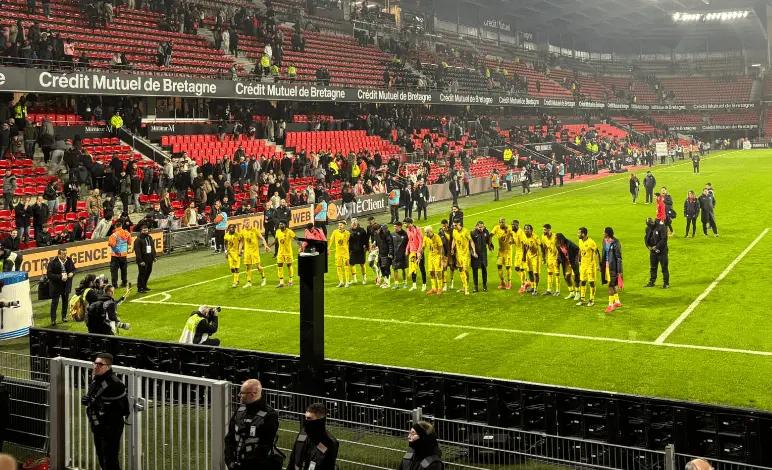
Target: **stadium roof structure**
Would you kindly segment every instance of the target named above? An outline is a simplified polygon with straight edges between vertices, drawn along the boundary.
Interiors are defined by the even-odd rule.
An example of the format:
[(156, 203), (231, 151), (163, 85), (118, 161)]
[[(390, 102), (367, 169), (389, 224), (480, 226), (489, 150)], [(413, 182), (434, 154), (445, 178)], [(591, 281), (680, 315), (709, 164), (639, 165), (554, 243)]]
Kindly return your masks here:
[[(435, 0), (434, 8), (457, 8), (461, 10), (460, 18), (462, 23), (474, 10), (481, 22), (498, 19), (511, 25), (512, 30), (532, 33), (536, 42), (546, 42), (563, 47), (594, 52), (642, 53), (690, 52), (766, 49), (767, 31), (767, 10), (770, 0)], [(744, 18), (731, 21), (705, 21), (675, 22), (673, 13), (707, 14), (712, 12), (748, 10), (749, 14)]]

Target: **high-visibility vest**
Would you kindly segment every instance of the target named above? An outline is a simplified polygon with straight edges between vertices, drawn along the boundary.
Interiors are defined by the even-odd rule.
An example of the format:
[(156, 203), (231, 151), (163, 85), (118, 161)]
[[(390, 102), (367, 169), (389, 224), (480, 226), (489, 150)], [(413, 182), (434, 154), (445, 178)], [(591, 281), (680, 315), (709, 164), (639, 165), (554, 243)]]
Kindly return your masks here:
[(278, 66), (274, 64), (270, 67), (270, 71), (272, 75), (276, 77), (280, 75), (280, 70)]
[(269, 68), (271, 64), (270, 63), (270, 58), (266, 55), (265, 54), (261, 57), (260, 61), (261, 67), (265, 68)]
[(14, 115), (15, 119), (25, 119), (27, 116), (27, 106), (22, 104), (17, 104), (14, 108)]
[[(188, 344), (193, 344), (194, 339), (196, 331), (198, 325), (204, 318), (197, 314), (195, 315), (191, 315), (184, 326), (182, 334), (179, 340), (179, 343)], [(207, 339), (208, 335), (204, 334), (201, 339), (204, 341)]]
[(513, 153), (511, 149), (508, 148), (504, 150), (503, 157), (504, 161), (511, 161), (511, 160), (513, 157)]
[(123, 127), (123, 120), (121, 116), (116, 114), (111, 117), (110, 122), (110, 123), (112, 127), (118, 129), (122, 127)]
[(290, 65), (287, 70), (288, 74), (289, 77), (294, 78), (297, 76), (297, 69), (295, 66), (291, 65)]

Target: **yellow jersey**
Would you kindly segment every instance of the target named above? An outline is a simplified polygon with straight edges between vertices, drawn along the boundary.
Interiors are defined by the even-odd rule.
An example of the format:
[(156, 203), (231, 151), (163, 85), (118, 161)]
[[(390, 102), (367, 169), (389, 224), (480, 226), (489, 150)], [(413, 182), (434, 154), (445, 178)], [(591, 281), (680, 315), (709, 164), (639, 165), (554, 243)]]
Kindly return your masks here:
[(342, 230), (337, 229), (332, 232), (329, 240), (329, 244), (335, 247), (336, 253), (336, 257), (343, 258), (349, 258), (349, 241), (351, 233), (347, 230)]
[(278, 245), (278, 251), (277, 256), (293, 256), (292, 240), (295, 238), (295, 233), (291, 229), (287, 228), (283, 230), (277, 230), (275, 236), (276, 242)]
[(498, 252), (500, 256), (507, 256), (511, 253), (511, 249), (514, 244), (514, 239), (513, 232), (506, 226), (503, 230), (498, 224), (491, 232), (491, 238), (498, 241)]
[(541, 243), (544, 249), (546, 255), (546, 259), (551, 260), (557, 259), (558, 254), (556, 242), (556, 237), (553, 233), (551, 236), (542, 235)]
[(471, 237), (469, 231), (463, 228), (459, 231), (454, 229), (453, 236), (453, 240), (455, 244), (455, 252), (457, 257), (461, 257), (468, 258), (470, 255), (470, 250), (469, 246), (471, 241)]
[(238, 257), (242, 238), (241, 234), (238, 232), (232, 234), (225, 232), (224, 239), (227, 251), (229, 257)]
[(598, 253), (598, 248), (596, 243), (592, 239), (588, 238), (585, 240), (579, 240), (578, 244), (580, 252), (580, 264), (583, 266), (591, 266), (599, 264)]
[(443, 254), (443, 242), (438, 234), (434, 234), (430, 237), (428, 236), (424, 236), (423, 241), (427, 254), (427, 257), (431, 259), (440, 258)]
[(541, 246), (539, 239), (535, 236), (528, 237), (524, 234), (522, 238), (522, 244), (524, 249), (526, 253), (526, 258), (529, 259), (535, 258), (540, 256), (540, 252)]
[(260, 241), (262, 238), (262, 234), (258, 228), (253, 227), (248, 229), (242, 229), (239, 233), (242, 238), (245, 252), (259, 253), (260, 249)]

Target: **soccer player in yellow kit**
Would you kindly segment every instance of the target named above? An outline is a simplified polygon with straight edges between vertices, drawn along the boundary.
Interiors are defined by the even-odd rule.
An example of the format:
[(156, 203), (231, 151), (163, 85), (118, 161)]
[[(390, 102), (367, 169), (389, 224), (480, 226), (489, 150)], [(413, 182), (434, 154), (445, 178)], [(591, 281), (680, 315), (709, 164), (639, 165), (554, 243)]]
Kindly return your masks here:
[(523, 249), (522, 254), (522, 259), (524, 263), (524, 268), (528, 274), (528, 280), (522, 289), (520, 289), (520, 293), (530, 292), (534, 296), (538, 295), (538, 287), (540, 279), (541, 259), (541, 244), (538, 238), (533, 232), (533, 226), (527, 223), (524, 227), (524, 232), (522, 240)]
[(512, 246), (514, 245), (514, 235), (507, 225), (504, 218), (500, 218), (499, 223), (491, 232), (491, 238), (498, 241), (497, 265), (498, 273), (500, 280), (499, 289), (511, 289)]
[(275, 235), (274, 245), (278, 245), (277, 260), (277, 266), (279, 281), (277, 288), (284, 287), (284, 271), (283, 266), (286, 265), (288, 269), (289, 282), (288, 283), (291, 288), (293, 285), (294, 272), (293, 267), (293, 253), (292, 242), (295, 237), (294, 231), (288, 228), (284, 222), (280, 222)]
[(426, 270), (428, 271), (431, 283), (431, 289), (427, 291), (427, 295), (442, 294), (443, 281), (442, 260), (444, 251), (443, 242), (440, 236), (434, 233), (431, 226), (427, 226), (424, 230), (425, 235), (423, 239), (423, 245), (426, 251)]
[[(551, 231), (551, 225), (546, 223), (543, 227), (543, 235), (541, 240), (543, 260), (547, 267), (547, 289), (542, 295), (560, 296), (560, 275), (558, 263), (558, 251), (556, 237)], [(552, 289), (554, 283), (554, 291)]]
[(338, 230), (333, 231), (329, 239), (328, 246), (328, 253), (331, 246), (335, 247), (336, 270), (339, 282), (337, 287), (349, 287), (350, 283), (350, 273), (349, 262), (350, 258), (349, 253), (349, 239), (351, 234), (347, 229), (346, 221), (341, 221), (338, 225)]
[(252, 274), (253, 268), (258, 270), (262, 276), (261, 286), (265, 286), (267, 281), (264, 269), (261, 264), (260, 253), (260, 249), (261, 241), (267, 253), (269, 250), (268, 245), (256, 223), (253, 227), (248, 219), (243, 221), (242, 229), (239, 233), (242, 239), (244, 255), (244, 262), (246, 270), (247, 282), (243, 288), (247, 288), (252, 286)]
[(464, 294), (469, 296), (468, 281), (468, 272), (471, 261), (470, 252), (471, 250), (471, 256), (477, 256), (474, 246), (472, 242), (470, 233), (462, 226), (460, 222), (455, 222), (454, 224), (452, 252), (455, 256), (457, 269), (459, 272)]
[(514, 269), (518, 276), (520, 281), (520, 293), (525, 293), (526, 277), (527, 273), (524, 262), (522, 258), (523, 242), (523, 231), (519, 229), (519, 220), (513, 220), (512, 222), (511, 229), (513, 241), (512, 250), (513, 261), (512, 262)]
[(226, 257), (232, 276), (232, 287), (234, 288), (238, 286), (239, 282), (239, 270), (241, 262), (241, 256), (242, 238), (240, 234), (236, 232), (236, 225), (229, 225), (226, 233), (224, 236), (224, 242), (226, 249)]
[[(580, 301), (575, 305), (580, 306), (585, 305), (589, 307), (594, 305), (596, 288), (595, 284), (596, 280), (596, 274), (599, 268), (599, 254), (597, 245), (588, 235), (587, 228), (581, 227), (578, 231), (580, 258)], [(585, 298), (586, 289), (589, 284), (589, 297), (585, 304)]]

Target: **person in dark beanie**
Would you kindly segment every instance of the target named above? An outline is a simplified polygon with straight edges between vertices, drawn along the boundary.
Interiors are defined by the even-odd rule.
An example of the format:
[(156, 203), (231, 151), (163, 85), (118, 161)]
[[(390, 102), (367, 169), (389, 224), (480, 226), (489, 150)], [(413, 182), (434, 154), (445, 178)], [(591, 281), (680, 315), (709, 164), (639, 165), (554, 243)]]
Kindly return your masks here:
[(307, 408), (302, 424), (303, 428), (297, 437), (288, 461), (287, 470), (335, 470), (339, 446), (338, 440), (326, 431), (326, 420), (327, 410), (322, 403), (313, 403)]
[(412, 425), (408, 435), (408, 441), (409, 449), (405, 454), (399, 467), (399, 470), (444, 470), (444, 465), (441, 459), (441, 451), (438, 444), (434, 427), (431, 423), (424, 421), (419, 421)]

